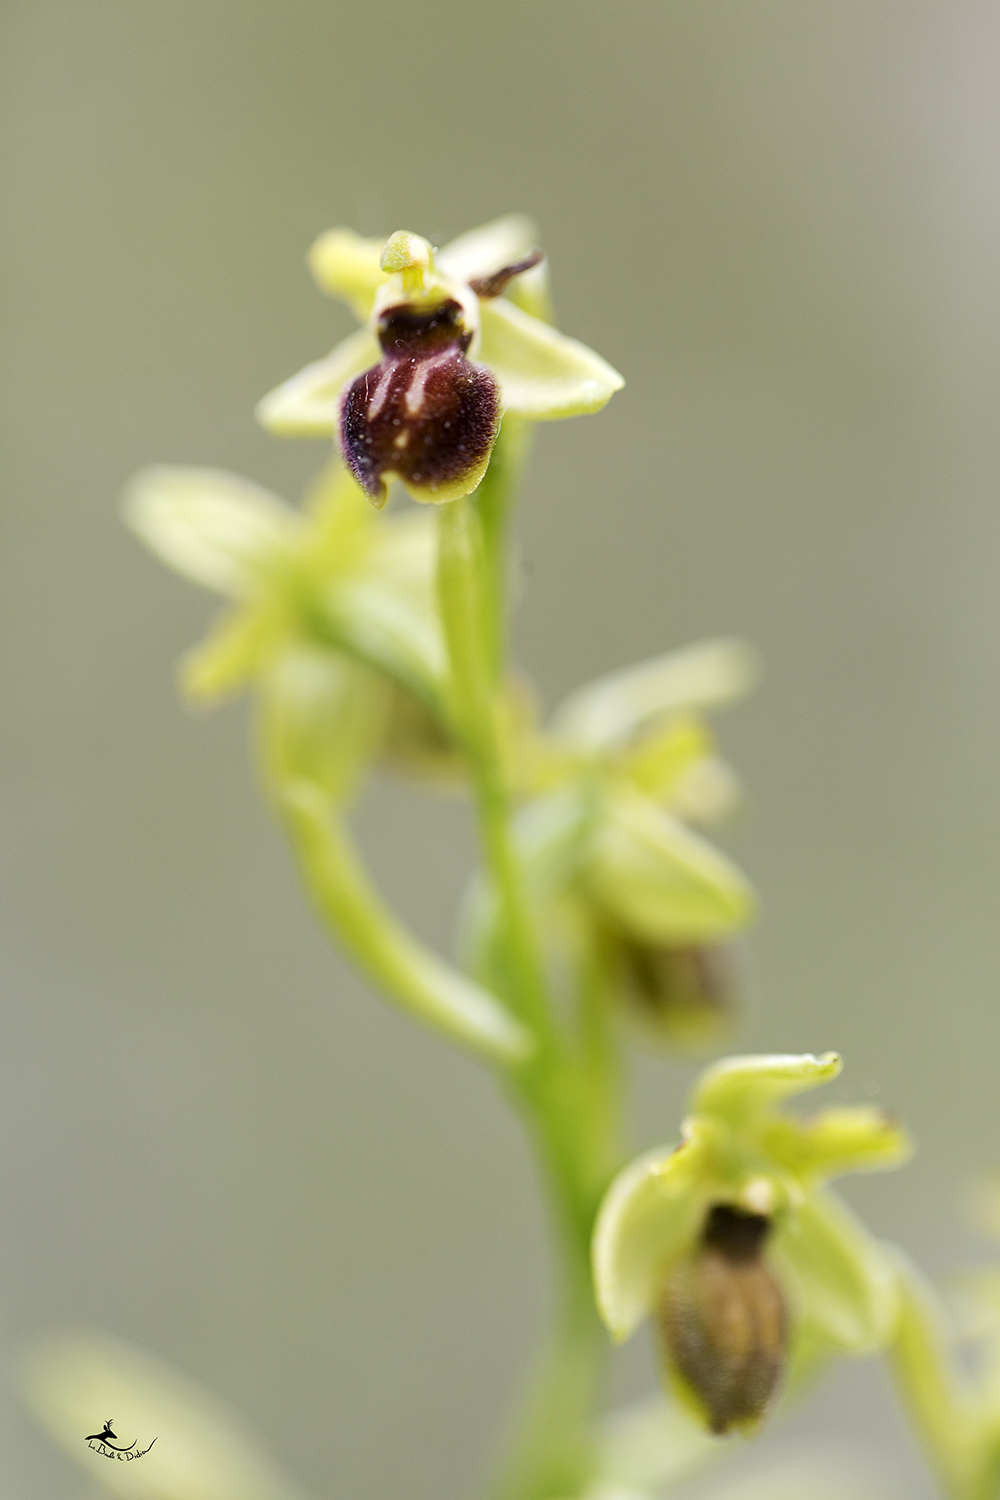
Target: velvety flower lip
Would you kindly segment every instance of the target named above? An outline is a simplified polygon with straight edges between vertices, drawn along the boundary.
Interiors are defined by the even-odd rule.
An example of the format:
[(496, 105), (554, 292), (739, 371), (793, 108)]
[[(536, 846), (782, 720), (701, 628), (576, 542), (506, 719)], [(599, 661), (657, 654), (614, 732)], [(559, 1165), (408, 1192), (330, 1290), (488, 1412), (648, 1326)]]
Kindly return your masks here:
[(598, 354), (551, 328), (544, 267), (531, 220), (510, 214), (456, 239), (437, 253), (418, 235), (399, 230), (384, 244), (339, 228), (322, 235), (309, 252), (309, 266), (322, 289), (347, 301), (366, 326), (267, 395), (257, 407), (258, 419), (270, 430), (287, 436), (339, 437), (347, 464), (371, 498), (381, 503), (387, 477), (399, 477), (415, 499), (441, 503), (471, 492), (481, 480), (504, 412), (532, 420), (550, 420), (599, 410), (625, 382)]
[(377, 504), (385, 503), (387, 476), (397, 475), (412, 493), (441, 502), (464, 495), (477, 485), (488, 463), (500, 422), (499, 390), (490, 370), (465, 358), (473, 333), (465, 327), (460, 304), (451, 298), (424, 312), (405, 305), (386, 310), (379, 318), (378, 337), (383, 359), (348, 385), (342, 400), (340, 434), (345, 460), (358, 483)]
[(711, 1432), (719, 1434), (758, 1423), (772, 1401), (786, 1363), (789, 1325), (787, 1301), (764, 1252), (773, 1227), (769, 1217), (720, 1203), (710, 1207), (695, 1251), (675, 1262), (666, 1278), (657, 1314), (661, 1335), (680, 1376), (700, 1398)]

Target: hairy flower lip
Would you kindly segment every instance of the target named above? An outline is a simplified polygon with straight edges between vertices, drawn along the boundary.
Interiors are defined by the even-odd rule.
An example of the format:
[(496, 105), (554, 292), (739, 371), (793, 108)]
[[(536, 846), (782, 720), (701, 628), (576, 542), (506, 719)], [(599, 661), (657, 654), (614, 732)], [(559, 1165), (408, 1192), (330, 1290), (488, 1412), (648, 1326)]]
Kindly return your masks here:
[(715, 1202), (708, 1207), (697, 1247), (670, 1268), (665, 1279), (659, 1307), (658, 1327), (671, 1368), (704, 1413), (711, 1431), (721, 1435), (735, 1428), (755, 1427), (771, 1406), (786, 1363), (789, 1325), (785, 1295), (765, 1259), (764, 1248), (773, 1226), (767, 1216), (743, 1210), (731, 1203)]
[(471, 492), (479, 482), (488, 462), (500, 421), (499, 391), (489, 370), (466, 359), (461, 345), (466, 335), (446, 340), (430, 319), (422, 321), (414, 316), (416, 348), (408, 337), (399, 341), (391, 331), (387, 335), (388, 350), (381, 361), (352, 382), (342, 400), (340, 429), (343, 452), (353, 476), (377, 506), (385, 503), (387, 477), (399, 477), (417, 499), (440, 503)]

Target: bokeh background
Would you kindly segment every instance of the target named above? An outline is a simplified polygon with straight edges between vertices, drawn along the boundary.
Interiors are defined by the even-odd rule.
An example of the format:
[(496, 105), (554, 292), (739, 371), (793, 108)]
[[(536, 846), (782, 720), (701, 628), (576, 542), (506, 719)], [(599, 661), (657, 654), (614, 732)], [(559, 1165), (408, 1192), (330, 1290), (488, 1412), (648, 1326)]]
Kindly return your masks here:
[[(562, 328), (599, 348), (629, 379), (603, 415), (543, 428), (522, 509), (518, 652), (549, 702), (595, 673), (706, 635), (737, 632), (759, 643), (768, 667), (762, 690), (720, 726), (750, 796), (729, 844), (763, 892), (749, 1049), (844, 1051), (839, 1098), (882, 1100), (908, 1119), (922, 1147), (910, 1168), (847, 1187), (876, 1230), (902, 1239), (936, 1276), (989, 1252), (961, 1218), (963, 1185), (1000, 1160), (997, 1096), (1000, 980), (1000, 540), (997, 358), (1000, 242), (1000, 8), (986, 0), (508, 0), (502, 7), (471, 0), (6, 0), (0, 20), (3, 552), (0, 1146), (4, 1343), (63, 1324), (94, 1321), (172, 1360), (235, 1403), (278, 1459), (316, 1496), (461, 1500), (483, 1476), (545, 1306), (541, 1215), (522, 1141), (486, 1075), (371, 997), (314, 927), (252, 781), (242, 709), (196, 720), (175, 701), (172, 666), (214, 607), (143, 553), (117, 520), (117, 495), (137, 465), (167, 460), (229, 466), (293, 496), (322, 458), (322, 447), (279, 443), (254, 428), (253, 401), (349, 329), (349, 315), (314, 291), (301, 260), (315, 233), (338, 222), (375, 234), (407, 226), (438, 240), (515, 207), (541, 220)], [(359, 818), (379, 880), (427, 938), (446, 947), (473, 852), (465, 809), (377, 784)], [(908, 1500), (930, 1495), (878, 1365), (834, 1372), (786, 1429), (871, 1459)], [(3, 1437), (8, 1492), (36, 1500), (83, 1495), (85, 1478), (51, 1449), (11, 1398)], [(636, 1142), (670, 1137), (691, 1069), (639, 1064)], [(641, 1343), (618, 1359), (618, 1394), (639, 1393), (652, 1379)]]

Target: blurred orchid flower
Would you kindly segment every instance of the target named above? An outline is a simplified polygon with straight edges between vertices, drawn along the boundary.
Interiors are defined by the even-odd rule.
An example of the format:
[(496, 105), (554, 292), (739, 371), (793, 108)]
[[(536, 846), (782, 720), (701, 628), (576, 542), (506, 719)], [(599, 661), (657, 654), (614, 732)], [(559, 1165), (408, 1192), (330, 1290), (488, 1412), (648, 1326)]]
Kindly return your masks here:
[(710, 1066), (696, 1084), (679, 1144), (645, 1153), (624, 1170), (611, 1185), (599, 1213), (592, 1247), (598, 1309), (616, 1340), (626, 1339), (647, 1314), (654, 1317), (666, 1368), (675, 1388), (714, 1433), (755, 1425), (769, 1407), (790, 1359), (814, 1359), (819, 1351), (871, 1352), (886, 1347), (894, 1333), (898, 1307), (896, 1274), (891, 1257), (823, 1184), (833, 1175), (898, 1166), (911, 1150), (900, 1126), (872, 1107), (831, 1108), (804, 1122), (777, 1112), (780, 1101), (837, 1077), (841, 1064), (838, 1055), (732, 1057)]
[(300, 511), (248, 480), (221, 471), (166, 467), (143, 470), (131, 484), (124, 506), (127, 522), (161, 559), (195, 582), (227, 596), (233, 602), (207, 636), (183, 661), (181, 682), (190, 700), (208, 704), (257, 683), (261, 690), (265, 745), (280, 755), (309, 762), (299, 766), (334, 795), (345, 794), (358, 767), (376, 755), (434, 778), (459, 776), (457, 761), (445, 722), (445, 657), (434, 598), (434, 540), (430, 517), (419, 513), (377, 518), (348, 471), (338, 464), (328, 471)]
[[(538, 910), (560, 910), (582, 933), (596, 933), (612, 991), (641, 1022), (644, 1034), (676, 1046), (701, 1046), (732, 1018), (739, 976), (727, 943), (751, 923), (755, 905), (751, 887), (735, 865), (690, 825), (717, 822), (738, 802), (736, 778), (716, 754), (704, 711), (737, 699), (751, 687), (757, 670), (754, 654), (740, 641), (723, 640), (701, 643), (601, 679), (576, 692), (557, 709), (547, 730), (521, 736), (511, 774), (527, 797), (516, 821), (519, 849)], [(489, 911), (477, 902), (470, 903), (471, 923), (488, 921)]]

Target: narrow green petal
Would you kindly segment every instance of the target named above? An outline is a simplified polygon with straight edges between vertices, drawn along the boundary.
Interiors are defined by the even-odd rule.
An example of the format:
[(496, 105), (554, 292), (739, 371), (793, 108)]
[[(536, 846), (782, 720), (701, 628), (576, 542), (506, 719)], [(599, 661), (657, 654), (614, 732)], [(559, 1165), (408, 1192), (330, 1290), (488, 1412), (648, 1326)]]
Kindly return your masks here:
[(819, 1057), (812, 1055), (747, 1055), (723, 1059), (706, 1069), (698, 1081), (691, 1099), (691, 1108), (695, 1113), (715, 1115), (730, 1120), (740, 1120), (754, 1114), (766, 1113), (784, 1099), (818, 1086), (836, 1077), (842, 1069), (842, 1061), (837, 1053), (828, 1053)]
[(900, 1165), (912, 1155), (912, 1144), (904, 1128), (890, 1116), (870, 1105), (827, 1109), (806, 1122), (786, 1117), (776, 1117), (764, 1123), (760, 1138), (763, 1149), (795, 1176), (828, 1178), (850, 1172), (876, 1171)]
[[(22, 1383), (30, 1408), (69, 1455), (87, 1469), (88, 1475), (123, 1500), (301, 1500), (301, 1492), (275, 1470), (243, 1423), (206, 1389), (138, 1349), (96, 1331), (54, 1338), (36, 1347), (24, 1362)], [(87, 1433), (96, 1432), (109, 1415), (113, 1417), (113, 1430), (123, 1446), (135, 1440), (139, 1450), (156, 1440), (139, 1461), (111, 1461), (92, 1451), (83, 1440)]]
[(525, 214), (513, 213), (501, 217), (457, 237), (439, 251), (435, 261), (439, 269), (454, 280), (467, 283), (513, 264), (538, 246), (538, 232), (534, 221)]
[(361, 321), (367, 320), (378, 288), (389, 278), (380, 268), (380, 259), (385, 241), (381, 238), (367, 240), (349, 229), (337, 228), (321, 234), (307, 252), (307, 264), (320, 289), (330, 295), (346, 301)]
[(608, 800), (606, 818), (595, 834), (588, 881), (593, 895), (633, 933), (652, 942), (691, 942), (721, 938), (743, 929), (751, 921), (754, 905), (752, 890), (736, 866), (710, 844), (642, 795), (619, 788)]
[(693, 1121), (691, 1131), (677, 1147), (657, 1148), (639, 1157), (620, 1173), (609, 1189), (598, 1214), (592, 1248), (593, 1273), (598, 1310), (616, 1341), (624, 1341), (656, 1303), (665, 1269), (696, 1233), (705, 1204), (699, 1190), (712, 1140), (700, 1123)]
[(207, 706), (237, 695), (247, 687), (256, 675), (269, 647), (278, 638), (274, 611), (244, 608), (226, 612), (214, 623), (205, 639), (182, 658), (179, 674), (181, 691), (192, 705)]
[(373, 335), (366, 326), (344, 340), (325, 358), (307, 366), (266, 395), (257, 405), (255, 415), (260, 424), (277, 435), (293, 437), (330, 437), (336, 433), (339, 421), (339, 401), (346, 384), (379, 361), (381, 352)]
[(221, 470), (162, 466), (141, 470), (130, 483), (123, 500), (124, 521), (162, 560), (193, 581), (231, 597), (244, 598), (285, 563), (304, 532), (301, 517), (275, 495), (245, 479)]
[(549, 420), (598, 411), (625, 382), (609, 364), (586, 346), (563, 335), (502, 297), (480, 303), (481, 345), (476, 358), (491, 369), (500, 382), (502, 403), (508, 412), (537, 420)]
[(809, 1194), (804, 1203), (781, 1224), (775, 1234), (772, 1253), (786, 1274), (798, 1318), (838, 1350), (855, 1354), (876, 1352), (886, 1346), (893, 1336), (899, 1309), (898, 1291), (892, 1262), (886, 1251), (832, 1192), (820, 1189)]
[(746, 694), (755, 684), (759, 671), (756, 653), (746, 643), (735, 639), (719, 639), (685, 647), (601, 678), (572, 694), (557, 710), (553, 723), (558, 733), (589, 749), (602, 749), (625, 743), (648, 722), (680, 710), (712, 708), (726, 704)]

